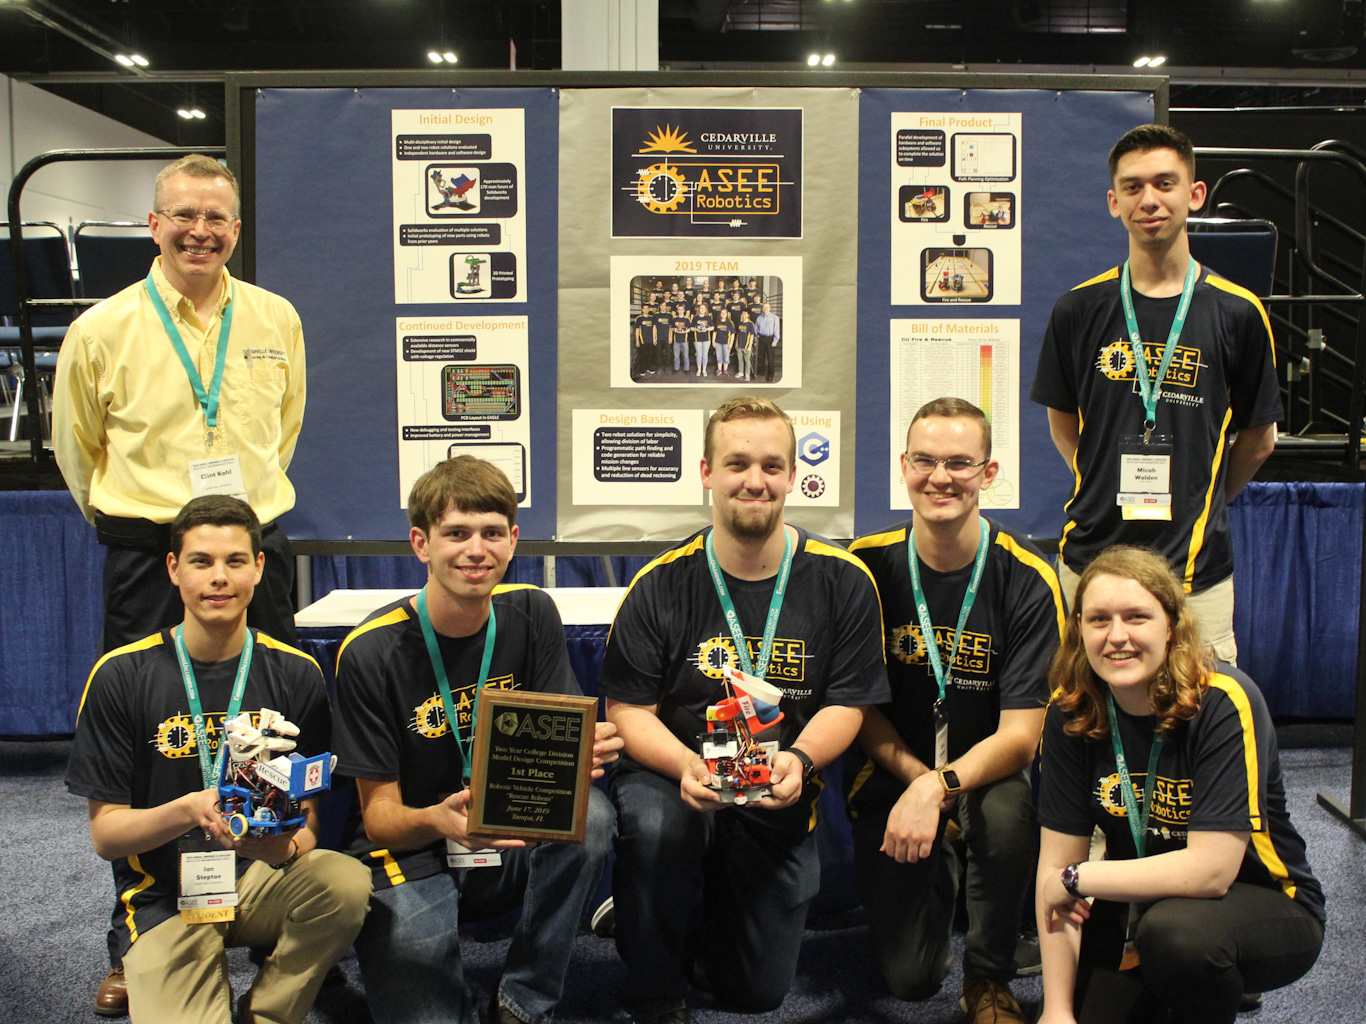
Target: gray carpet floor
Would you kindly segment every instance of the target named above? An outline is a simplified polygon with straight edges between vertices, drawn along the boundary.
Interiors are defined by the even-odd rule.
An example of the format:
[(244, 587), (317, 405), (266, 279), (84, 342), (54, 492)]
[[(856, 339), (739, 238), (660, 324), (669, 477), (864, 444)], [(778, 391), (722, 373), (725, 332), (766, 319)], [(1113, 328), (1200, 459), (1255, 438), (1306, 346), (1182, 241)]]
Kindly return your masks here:
[[(90, 850), (84, 801), (67, 794), (62, 783), (70, 743), (50, 741), (36, 743), (0, 742), (0, 866), (9, 882), (0, 893), (0, 1021), (85, 1024), (98, 1020), (89, 1007), (94, 990), (105, 971), (104, 928), (112, 893), (108, 867)], [(1320, 789), (1346, 799), (1350, 783), (1350, 750), (1330, 748), (1289, 750), (1281, 753), (1293, 819), (1308, 843), (1310, 860), (1327, 893), (1330, 928), (1316, 969), (1291, 988), (1267, 994), (1264, 1008), (1239, 1018), (1248, 1024), (1366, 1020), (1366, 976), (1361, 955), (1366, 939), (1366, 845), (1314, 802)], [(755, 1024), (883, 1024), (895, 1022), (958, 1024), (963, 1018), (956, 1001), (962, 976), (955, 970), (937, 996), (920, 1003), (904, 1003), (885, 994), (872, 963), (864, 927), (819, 921), (807, 934), (796, 981), (784, 1005), (770, 1014), (743, 1016), (710, 1009), (704, 993), (692, 1005), (696, 1024), (749, 1021)], [(557, 1020), (564, 1024), (625, 1019), (615, 999), (622, 972), (611, 941), (583, 936)], [(323, 990), (308, 1024), (368, 1024), (370, 1017), (352, 956), (342, 962), (348, 984)], [(507, 940), (466, 941), (467, 973), (472, 984), (486, 993), (495, 988)], [(1013, 988), (1026, 1009), (1037, 1013), (1041, 990), (1038, 978), (1018, 981)], [(234, 987), (247, 986), (253, 969), (244, 950), (230, 952)]]

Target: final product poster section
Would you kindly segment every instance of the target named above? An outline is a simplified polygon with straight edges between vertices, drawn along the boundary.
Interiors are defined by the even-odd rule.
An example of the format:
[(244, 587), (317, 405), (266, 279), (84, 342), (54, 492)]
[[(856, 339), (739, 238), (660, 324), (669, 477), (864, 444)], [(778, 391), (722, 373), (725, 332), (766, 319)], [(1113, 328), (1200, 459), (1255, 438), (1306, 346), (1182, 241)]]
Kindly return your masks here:
[(892, 203), (891, 230), (891, 301), (893, 305), (973, 304), (1018, 305), (1021, 301), (1022, 131), (1019, 113), (894, 113), (891, 118)]
[(992, 429), (992, 458), (1000, 467), (995, 479), (979, 493), (982, 510), (1020, 508), (1019, 379), (1020, 321), (1016, 319), (949, 320), (928, 316), (924, 318), (891, 320), (889, 374), (891, 422), (889, 444), (889, 508), (908, 511), (911, 507), (900, 465), (912, 416), (923, 404), (941, 397), (961, 398), (984, 410)]
[(445, 459), (466, 453), (494, 463), (510, 477), (521, 508), (530, 505), (531, 487), (529, 456), (530, 424), (528, 377), (528, 317), (509, 317), (399, 317), (396, 322), (396, 343), (400, 508), (406, 507), (408, 495), (417, 477)]
[(392, 110), (395, 298), (396, 303), (451, 303), (525, 300), (526, 236), (525, 203), (521, 194), (525, 160), (524, 111), (518, 108), (462, 109)]

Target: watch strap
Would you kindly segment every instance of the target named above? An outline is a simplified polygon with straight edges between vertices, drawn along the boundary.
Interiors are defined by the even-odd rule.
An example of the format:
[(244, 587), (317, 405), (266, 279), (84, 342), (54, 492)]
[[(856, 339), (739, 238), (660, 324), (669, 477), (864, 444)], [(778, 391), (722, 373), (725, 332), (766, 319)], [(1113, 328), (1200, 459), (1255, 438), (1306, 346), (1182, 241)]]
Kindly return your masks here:
[(816, 766), (810, 756), (800, 748), (796, 747), (789, 747), (789, 752), (795, 756), (801, 763), (803, 767), (802, 775), (804, 784), (809, 783), (817, 770)]

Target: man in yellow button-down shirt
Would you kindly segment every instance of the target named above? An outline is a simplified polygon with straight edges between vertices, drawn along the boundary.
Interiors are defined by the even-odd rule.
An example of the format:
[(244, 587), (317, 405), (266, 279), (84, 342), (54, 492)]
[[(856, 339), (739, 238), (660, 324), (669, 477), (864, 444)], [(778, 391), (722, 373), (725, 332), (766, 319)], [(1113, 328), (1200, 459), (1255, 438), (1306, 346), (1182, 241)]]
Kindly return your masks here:
[[(305, 400), (305, 357), (300, 319), (289, 302), (256, 286), (232, 279), (225, 268), (241, 230), (237, 184), (231, 172), (216, 160), (196, 155), (177, 160), (159, 173), (149, 227), (162, 252), (147, 278), (93, 307), (72, 324), (59, 355), (54, 392), (54, 444), (57, 461), (75, 500), (106, 546), (104, 648), (107, 652), (181, 620), (181, 600), (165, 576), (166, 525), (191, 498), (203, 493), (231, 493), (246, 500), (267, 525), (294, 505), (295, 492), (286, 475), (302, 422)], [(266, 575), (251, 608), (253, 625), (284, 641), (293, 643), (293, 555), (282, 531), (266, 526)]]
[[(56, 458), (71, 493), (105, 546), (103, 651), (109, 652), (183, 620), (183, 602), (165, 572), (170, 522), (191, 497), (220, 492), (247, 500), (263, 524), (264, 575), (248, 612), (248, 624), (292, 645), (294, 560), (289, 540), (273, 521), (294, 505), (295, 491), (285, 475), (299, 435), (305, 404), (305, 354), (300, 318), (289, 302), (256, 286), (232, 279), (225, 267), (241, 231), (238, 185), (230, 170), (212, 158), (194, 154), (171, 163), (158, 174), (149, 227), (161, 250), (147, 278), (88, 310), (71, 325), (58, 357), (53, 400), (53, 433)], [(128, 1012), (121, 967), (116, 963), (95, 997), (95, 1011), (110, 1017)]]

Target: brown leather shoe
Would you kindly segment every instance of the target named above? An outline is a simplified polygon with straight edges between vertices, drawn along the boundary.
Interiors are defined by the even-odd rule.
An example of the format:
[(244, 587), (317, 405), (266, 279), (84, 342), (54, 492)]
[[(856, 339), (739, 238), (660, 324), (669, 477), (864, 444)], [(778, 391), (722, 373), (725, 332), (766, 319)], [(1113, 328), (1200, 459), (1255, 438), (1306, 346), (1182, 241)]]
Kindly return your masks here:
[(119, 1017), (128, 1015), (128, 999), (127, 988), (123, 966), (111, 968), (99, 986), (95, 996), (93, 1008), (95, 1013), (107, 1017)]
[(1020, 1006), (1006, 986), (985, 978), (964, 978), (960, 1005), (967, 1015), (968, 1024), (1027, 1024), (1027, 1020)]

